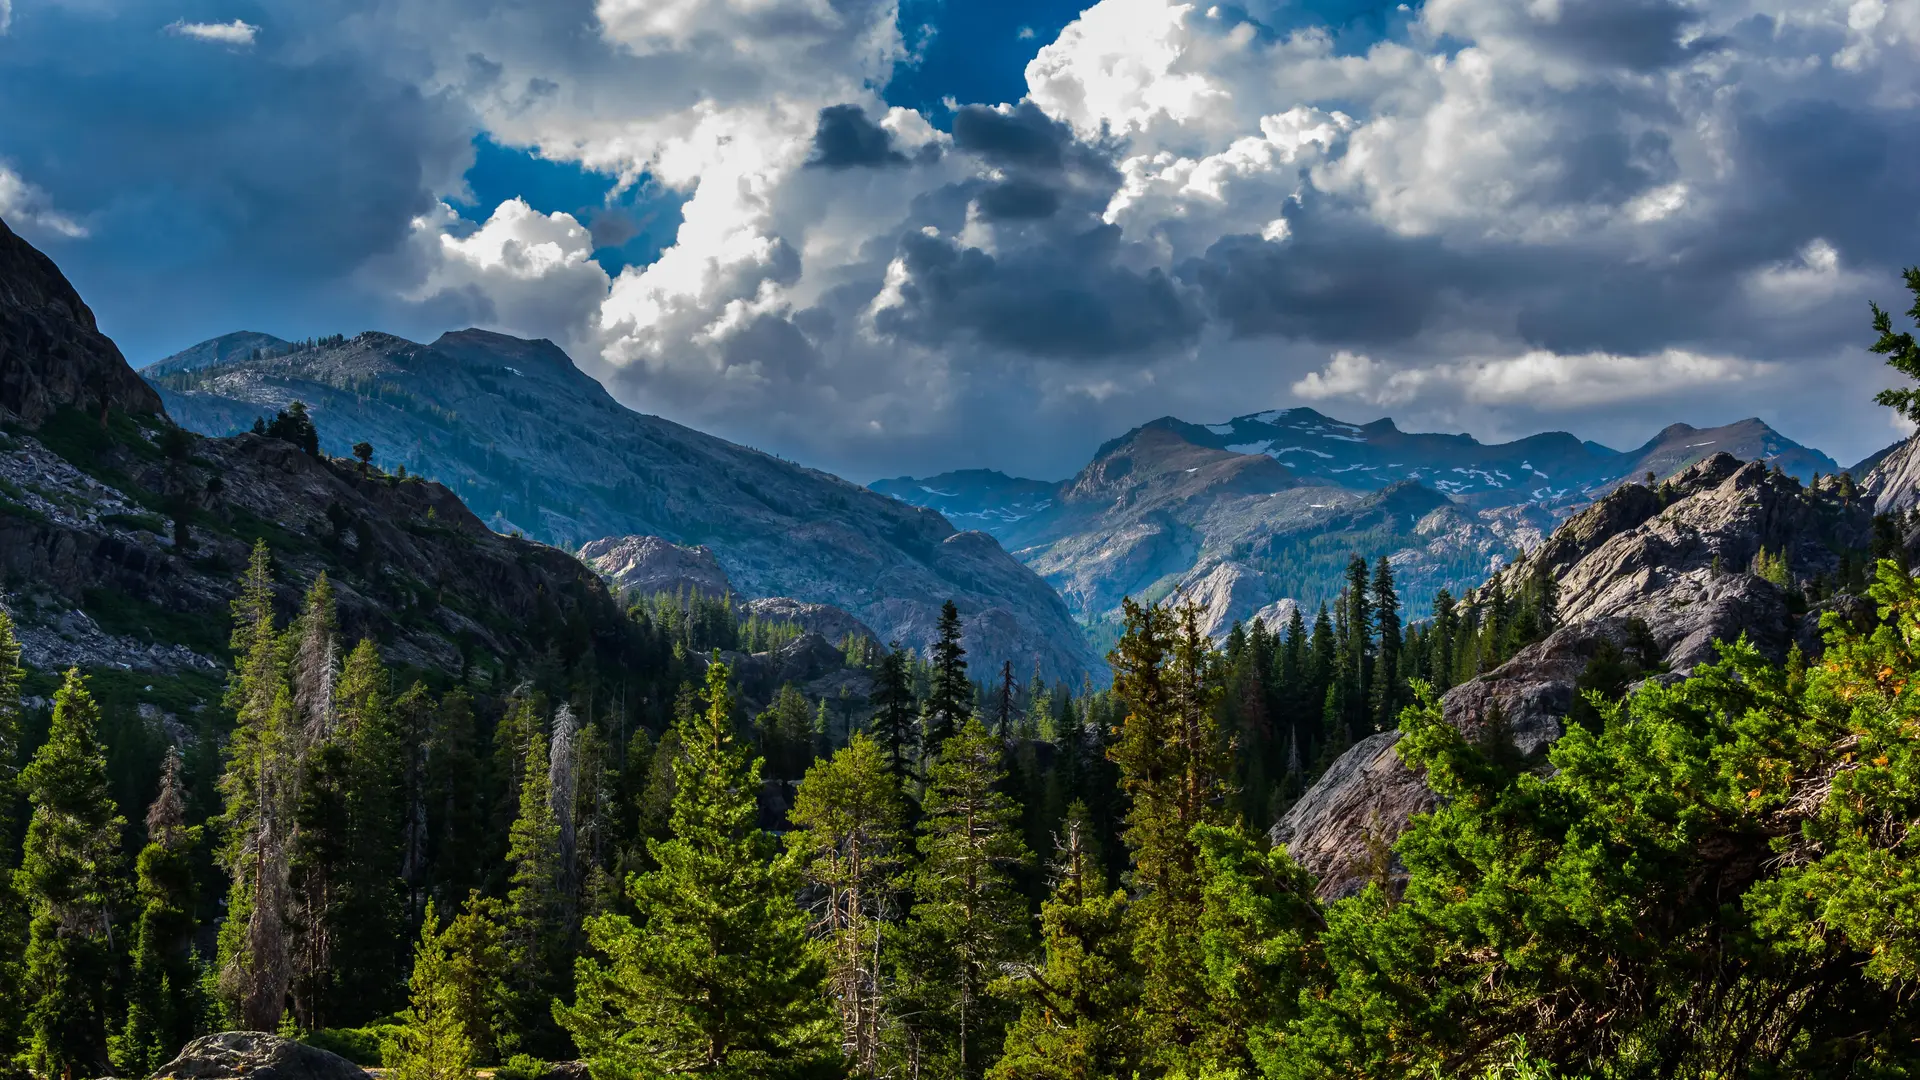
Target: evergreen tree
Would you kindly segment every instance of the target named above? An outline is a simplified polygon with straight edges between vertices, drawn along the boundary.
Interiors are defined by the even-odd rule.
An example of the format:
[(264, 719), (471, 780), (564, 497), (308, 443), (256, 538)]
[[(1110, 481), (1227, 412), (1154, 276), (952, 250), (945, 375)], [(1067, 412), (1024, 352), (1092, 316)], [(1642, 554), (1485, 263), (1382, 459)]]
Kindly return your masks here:
[(772, 779), (797, 780), (804, 774), (814, 755), (814, 710), (800, 690), (789, 682), (782, 685), (767, 708), (754, 721), (761, 756)]
[(394, 706), (390, 677), (372, 640), (362, 639), (346, 659), (337, 689), (338, 729), (335, 737), (346, 745), (348, 765), (346, 804), (349, 826), (346, 848), (350, 865), (342, 868), (341, 921), (333, 932), (337, 945), (337, 1001), (331, 1011), (333, 1020), (353, 1026), (393, 1012), (402, 1005), (406, 965), (404, 920), (406, 888), (403, 872), (406, 752)]
[(268, 546), (257, 542), (233, 606), (235, 665), (225, 700), (236, 716), (236, 727), (227, 745), (227, 764), (219, 785), (225, 805), (222, 824), (227, 841), (220, 858), (232, 884), (219, 934), (218, 987), (229, 1022), (250, 1030), (278, 1030), (292, 976), (292, 960), (287, 933), (290, 910), (289, 853), (298, 784), (298, 717), (275, 622)]
[(908, 669), (908, 654), (895, 643), (882, 658), (869, 702), (874, 711), (870, 726), (896, 775), (904, 782), (909, 775), (910, 765), (916, 758), (915, 701)]
[(863, 734), (854, 735), (845, 749), (811, 768), (798, 788), (790, 819), (795, 828), (786, 838), (815, 902), (813, 932), (827, 941), (830, 993), (841, 1020), (843, 1052), (856, 1072), (870, 1074), (876, 1070), (882, 1012), (881, 975), (876, 963), (882, 922), (893, 913), (897, 880), (904, 860), (905, 808), (898, 781), (877, 742)]
[(799, 1077), (832, 1073), (839, 1063), (837, 1025), (824, 993), (827, 970), (822, 948), (807, 934), (807, 917), (793, 898), (793, 875), (784, 862), (775, 862), (773, 839), (755, 826), (760, 767), (735, 745), (732, 696), (727, 665), (713, 661), (707, 671), (707, 708), (684, 729), (669, 839), (649, 845), (658, 869), (630, 877), (628, 890), (638, 921), (616, 913), (596, 916), (587, 929), (594, 954), (576, 961), (576, 1003), (553, 1010), (600, 1076)]
[(922, 1065), (959, 1078), (978, 1076), (999, 1052), (1008, 1015), (1005, 1002), (986, 993), (1001, 967), (1023, 956), (1028, 945), (1027, 907), (1013, 875), (1032, 858), (1018, 830), (1019, 808), (1003, 791), (1005, 776), (996, 740), (976, 718), (970, 718), (944, 747), (930, 769), (919, 847), (921, 861), (913, 876), (914, 906), (906, 934), (914, 964), (902, 974), (905, 992), (925, 1015), (914, 1023)]
[(507, 917), (505, 906), (498, 898), (484, 897), (477, 892), (470, 893), (459, 914), (452, 920), (440, 938), (447, 951), (447, 978), (452, 982), (455, 1005), (467, 1041), (473, 1048), (475, 1062), (502, 1063), (518, 1046), (512, 989), (509, 984), (513, 955), (504, 928)]
[(1004, 742), (1013, 736), (1015, 705), (1015, 680), (1010, 660), (1003, 663), (1000, 684), (995, 703), (995, 718), (994, 733)]
[(1200, 1034), (1197, 1025), (1205, 1009), (1204, 968), (1194, 914), (1201, 907), (1196, 851), (1191, 835), (1197, 825), (1222, 823), (1225, 763), (1213, 716), (1219, 689), (1209, 642), (1199, 628), (1197, 610), (1189, 606), (1176, 613), (1141, 605), (1126, 603), (1127, 631), (1113, 655), (1115, 689), (1129, 708), (1118, 740), (1108, 752), (1120, 769), (1120, 787), (1131, 798), (1124, 835), (1133, 866), (1129, 922), (1136, 958), (1143, 972), (1142, 1035), (1160, 1068), (1181, 1066)]
[(1456, 663), (1455, 652), (1459, 620), (1454, 598), (1445, 588), (1436, 593), (1433, 602), (1430, 638), (1429, 682), (1437, 693), (1443, 693), (1452, 687)]
[(480, 769), (472, 696), (458, 689), (442, 697), (432, 715), (425, 758), (428, 877), (443, 908), (451, 910), (457, 900), (482, 884), (482, 859), (486, 853), (481, 785), (477, 782)]
[(433, 905), (429, 902), (414, 955), (413, 973), (409, 983), (410, 1003), (403, 1016), (402, 1028), (391, 1049), (382, 1058), (394, 1080), (468, 1080), (473, 1076), (474, 1048), (461, 1015), (460, 990), (446, 933), (440, 928)]
[(16, 813), (19, 796), (17, 769), (21, 747), (21, 684), (24, 673), (20, 663), (20, 648), (8, 613), (0, 608), (0, 1080), (22, 1080), (26, 1045), (25, 1019), (28, 1003), (25, 998), (24, 970), (21, 963), (27, 943), (27, 919), (24, 906), (14, 886), (14, 863), (19, 852)]
[(1386, 557), (1382, 555), (1377, 561), (1371, 585), (1377, 639), (1372, 694), (1373, 730), (1384, 731), (1396, 726), (1399, 709), (1404, 703), (1400, 673), (1402, 633), (1398, 598), (1390, 565)]
[(170, 748), (164, 762), (159, 793), (146, 814), (148, 842), (137, 860), (137, 892), (142, 905), (133, 937), (133, 958), (125, 1023), (110, 1047), (113, 1067), (123, 1075), (142, 1076), (155, 1072), (195, 1035), (199, 1016), (195, 965), (191, 949), (196, 898), (193, 864), (202, 829), (187, 826), (182, 760), (177, 748)]
[(1374, 666), (1373, 635), (1375, 624), (1375, 606), (1370, 595), (1368, 569), (1364, 559), (1355, 554), (1348, 563), (1344, 593), (1342, 693), (1346, 742), (1356, 741), (1371, 729), (1372, 687)]
[(520, 795), (520, 812), (511, 829), (508, 856), (511, 873), (507, 904), (506, 934), (512, 958), (510, 983), (513, 987), (520, 1035), (536, 1050), (549, 1049), (555, 1040), (544, 1019), (563, 973), (570, 928), (566, 922), (567, 899), (561, 862), (561, 829), (554, 812), (548, 741), (536, 730), (527, 744)]
[(99, 712), (78, 668), (70, 670), (56, 696), (49, 735), (19, 778), (32, 810), (15, 887), (27, 902), (30, 920), (23, 989), (30, 1005), (28, 1063), (43, 1077), (100, 1076), (107, 1070), (110, 998), (115, 965), (112, 922), (121, 891), (120, 831), (124, 824), (109, 795), (105, 756), (98, 740)]
[[(1892, 327), (1891, 315), (1876, 304), (1870, 304), (1872, 315), (1872, 328), (1880, 336), (1869, 348), (1875, 353), (1885, 356), (1887, 366), (1911, 378), (1920, 379), (1920, 347), (1911, 331), (1895, 332)], [(1875, 397), (1875, 403), (1893, 408), (1910, 421), (1920, 422), (1920, 389), (1908, 387), (1882, 390)], [(1920, 266), (1904, 270), (1903, 276), (1906, 287), (1913, 294), (1915, 302), (1906, 315), (1920, 326)], [(1850, 476), (1843, 475), (1850, 485)]]
[(923, 707), (923, 726), (926, 752), (931, 756), (937, 754), (941, 745), (973, 714), (974, 688), (967, 674), (966, 650), (961, 646), (962, 624), (956, 605), (949, 599), (943, 605), (938, 624), (938, 637), (931, 650), (931, 672), (929, 693)]
[(987, 1074), (992, 1080), (1090, 1080), (1131, 1075), (1140, 1054), (1130, 1011), (1140, 996), (1140, 985), (1126, 923), (1126, 893), (1122, 890), (1109, 891), (1084, 802), (1069, 807), (1054, 866), (1052, 895), (1041, 908), (1043, 959), (997, 985), (996, 990), (1019, 1001), (1022, 1010), (1007, 1032), (1003, 1055)]

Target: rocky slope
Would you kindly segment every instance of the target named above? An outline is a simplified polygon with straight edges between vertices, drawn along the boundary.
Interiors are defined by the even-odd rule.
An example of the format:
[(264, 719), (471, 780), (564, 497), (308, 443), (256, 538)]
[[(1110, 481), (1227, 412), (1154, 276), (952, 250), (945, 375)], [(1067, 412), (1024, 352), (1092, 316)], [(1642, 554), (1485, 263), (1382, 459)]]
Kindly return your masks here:
[(1201, 603), (1216, 636), (1267, 605), (1288, 599), (1311, 609), (1337, 592), (1348, 554), (1391, 558), (1408, 609), (1423, 613), (1439, 588), (1461, 592), (1537, 544), (1572, 509), (1650, 471), (1664, 477), (1719, 451), (1770, 463), (1804, 479), (1838, 470), (1831, 458), (1793, 443), (1755, 419), (1708, 430), (1673, 424), (1637, 449), (1621, 452), (1562, 433), (1547, 433), (1504, 444), (1484, 445), (1468, 436), (1401, 432), (1389, 418), (1357, 426), (1302, 408), (1264, 412), (1206, 426), (1164, 417), (1110, 441), (1077, 476), (1053, 485), (982, 470), (879, 481), (873, 488), (988, 530), (1059, 589), (1078, 618), (1092, 625), (1113, 620), (1121, 596), (1178, 597)]
[(935, 511), (904, 504), (833, 477), (623, 407), (552, 344), (467, 329), (424, 345), (377, 333), (255, 358), (250, 354), (200, 366), (212, 344), (152, 366), (170, 412), (190, 427), (217, 434), (245, 429), (255, 418), (298, 398), (309, 405), (327, 451), (344, 454), (355, 441), (373, 444), (376, 463), (434, 476), (462, 496), (492, 527), (571, 547), (602, 538), (650, 535), (681, 545), (708, 547), (742, 597), (784, 597), (841, 608), (889, 639), (919, 648), (934, 639), (940, 604), (952, 597), (963, 614), (966, 648), (983, 670), (1010, 659), (1023, 671), (1037, 661), (1048, 676), (1073, 680), (1101, 668), (1057, 594), (983, 532), (959, 532)]
[(228, 603), (254, 540), (265, 539), (272, 548), (282, 607), (291, 613), (305, 584), (323, 570), (334, 580), (345, 635), (375, 637), (397, 665), (452, 671), (474, 658), (523, 659), (548, 646), (563, 625), (579, 628), (581, 645), (618, 664), (624, 621), (605, 584), (567, 552), (494, 534), (442, 485), (365, 473), (351, 462), (308, 455), (288, 442), (248, 434), (217, 439), (195, 437), (173, 426), (152, 391), (132, 372), (52, 262), (0, 227), (0, 327), (6, 328), (6, 418), (0, 441), (0, 598), (20, 622), (28, 665), (45, 670), (67, 665), (169, 672), (215, 670), (227, 652)]
[[(1840, 573), (1844, 554), (1866, 552), (1873, 541), (1872, 505), (1832, 477), (1813, 485), (1722, 453), (1692, 465), (1661, 488), (1626, 484), (1564, 522), (1545, 543), (1506, 571), (1510, 584), (1535, 571), (1549, 572), (1560, 586), (1559, 628), (1490, 673), (1451, 689), (1442, 700), (1446, 720), (1470, 735), (1484, 736), (1496, 715), (1519, 751), (1536, 756), (1560, 736), (1574, 702), (1575, 682), (1604, 649), (1633, 658), (1641, 668), (1677, 675), (1715, 656), (1714, 642), (1744, 635), (1766, 655), (1782, 660), (1794, 644), (1817, 651), (1819, 610), (1806, 610), (1798, 586)], [(1354, 745), (1274, 827), (1272, 835), (1319, 877), (1323, 896), (1346, 895), (1379, 875), (1378, 843), (1397, 836), (1411, 816), (1432, 807), (1432, 794), (1392, 751), (1398, 733), (1386, 732)], [(1761, 551), (1784, 557), (1793, 589), (1783, 588), (1747, 570)], [(1842, 597), (1821, 606), (1856, 614), (1858, 603)]]
[(1881, 513), (1908, 512), (1920, 506), (1920, 435), (1890, 446), (1862, 463), (1872, 466), (1865, 474), (1862, 486), (1865, 494), (1874, 500), (1876, 510)]

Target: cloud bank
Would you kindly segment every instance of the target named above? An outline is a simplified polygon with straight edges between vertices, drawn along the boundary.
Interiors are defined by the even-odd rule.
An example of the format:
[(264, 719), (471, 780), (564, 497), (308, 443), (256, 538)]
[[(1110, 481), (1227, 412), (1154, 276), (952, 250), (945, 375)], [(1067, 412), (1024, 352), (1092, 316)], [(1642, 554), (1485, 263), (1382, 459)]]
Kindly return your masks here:
[[(1149, 0), (1101, 0), (1032, 52), (1022, 101), (965, 103), (933, 116), (889, 104), (886, 83), (913, 55), (889, 0), (562, 0), (549, 4), (398, 0), (349, 5), (334, 23), (272, 25), (235, 64), (234, 86), (265, 86), (318, 140), (283, 169), (258, 153), (232, 200), (264, 188), (260, 217), (282, 236), (313, 232), (300, 273), (381, 298), (367, 309), (404, 326), (465, 321), (558, 340), (628, 404), (857, 477), (981, 464), (1056, 477), (1121, 428), (1169, 412), (1204, 421), (1302, 400), (1358, 421), (1390, 411), (1404, 425), (1506, 437), (1549, 427), (1631, 444), (1674, 419), (1707, 425), (1755, 414), (1848, 460), (1898, 433), (1868, 400), (1885, 376), (1864, 348), (1866, 300), (1898, 301), (1897, 267), (1920, 261), (1911, 180), (1920, 170), (1920, 0), (1427, 0), (1365, 47), (1275, 1), (1240, 8)], [(648, 264), (602, 270), (590, 224), (509, 198), (475, 223), (452, 213), (464, 140), (475, 134), (685, 198), (675, 240)], [(33, 171), (100, 239), (129, 195)], [(253, 130), (238, 111), (213, 117), (220, 153)], [(233, 207), (192, 201), (208, 183), (175, 170), (195, 212), (220, 216)], [(255, 41), (256, 27), (239, 21), (194, 26)], [(204, 117), (180, 136), (208, 140)]]

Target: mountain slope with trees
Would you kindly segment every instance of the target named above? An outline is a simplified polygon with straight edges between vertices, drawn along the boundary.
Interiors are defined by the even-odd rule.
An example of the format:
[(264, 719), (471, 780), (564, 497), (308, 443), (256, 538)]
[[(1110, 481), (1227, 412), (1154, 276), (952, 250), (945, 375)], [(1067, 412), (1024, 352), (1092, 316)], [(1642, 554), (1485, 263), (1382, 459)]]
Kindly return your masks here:
[(320, 339), (201, 365), (212, 342), (147, 369), (172, 414), (188, 427), (216, 434), (238, 431), (296, 399), (305, 402), (328, 452), (342, 455), (363, 442), (381, 467), (429, 475), (443, 482), (495, 528), (574, 548), (601, 538), (647, 535), (711, 549), (741, 594), (831, 604), (860, 618), (886, 639), (920, 648), (934, 641), (940, 604), (955, 599), (967, 623), (969, 647), (1026, 669), (1037, 662), (1050, 677), (1075, 678), (1101, 667), (1053, 590), (983, 534), (957, 531), (936, 512), (908, 506), (825, 474), (623, 407), (553, 344), (464, 329), (425, 345), (378, 333)]

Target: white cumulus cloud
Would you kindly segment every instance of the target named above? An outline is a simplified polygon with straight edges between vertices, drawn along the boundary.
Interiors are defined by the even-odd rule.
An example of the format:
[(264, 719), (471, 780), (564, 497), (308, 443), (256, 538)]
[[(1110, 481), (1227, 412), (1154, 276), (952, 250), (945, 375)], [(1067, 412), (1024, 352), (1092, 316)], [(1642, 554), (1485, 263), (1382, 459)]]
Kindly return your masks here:
[(236, 19), (227, 23), (205, 23), (180, 20), (168, 25), (167, 31), (179, 36), (237, 47), (247, 47), (254, 44), (259, 30), (258, 26)]
[(26, 181), (4, 163), (0, 163), (0, 216), (16, 228), (23, 226), (70, 239), (86, 238), (90, 232), (84, 225), (56, 209), (47, 193)]

